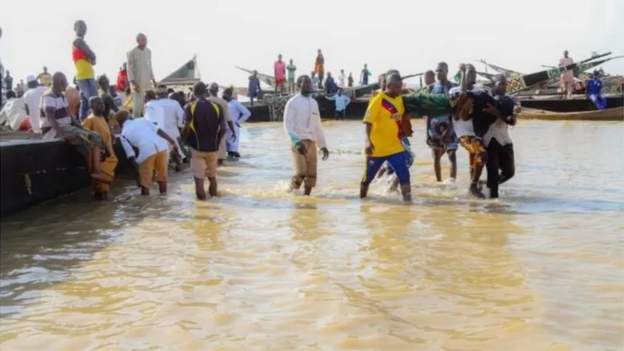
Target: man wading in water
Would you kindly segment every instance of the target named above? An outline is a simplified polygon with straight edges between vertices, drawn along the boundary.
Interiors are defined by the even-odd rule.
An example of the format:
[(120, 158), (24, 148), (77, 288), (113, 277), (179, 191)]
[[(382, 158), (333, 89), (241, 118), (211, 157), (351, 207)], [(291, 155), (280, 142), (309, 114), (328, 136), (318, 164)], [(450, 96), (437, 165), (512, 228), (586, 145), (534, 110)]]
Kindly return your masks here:
[(193, 90), (196, 100), (186, 106), (185, 119), (186, 123), (185, 132), (185, 142), (191, 149), (191, 167), (195, 183), (196, 191), (196, 195), (199, 200), (205, 200), (206, 196), (204, 184), (207, 177), (209, 181), (209, 194), (212, 198), (217, 196), (217, 171), (219, 146), (225, 134), (225, 128), (226, 126), (224, 112), (220, 105), (207, 99), (206, 97), (208, 93), (206, 85), (201, 82), (197, 82), (194, 86)]
[(365, 199), (370, 184), (383, 164), (387, 161), (391, 166), (398, 177), (403, 200), (407, 202), (411, 201), (411, 190), (410, 175), (407, 163), (407, 153), (404, 146), (401, 142), (401, 120), (405, 112), (403, 101), (401, 95), (403, 83), (399, 74), (391, 73), (386, 78), (387, 85), (385, 91), (378, 93), (370, 102), (364, 118), (366, 129), (366, 167), (365, 176), (361, 183), (360, 192), (360, 197)]
[(323, 160), (327, 159), (329, 155), (321, 123), (319, 108), (315, 99), (310, 96), (313, 89), (311, 80), (309, 76), (305, 75), (298, 78), (297, 85), (300, 93), (291, 98), (285, 105), (284, 114), (284, 128), (292, 144), (292, 153), (295, 169), (295, 174), (292, 178), (290, 188), (292, 190), (299, 189), (302, 183), (304, 183), (304, 195), (310, 195), (312, 188), (316, 185), (317, 171), (317, 145), (323, 154)]
[(488, 105), (485, 111), (498, 117), (498, 118), (489, 128), (487, 132), (484, 136), (484, 141), (487, 146), (488, 157), (486, 166), (487, 172), (487, 183), (490, 193), (490, 198), (498, 198), (499, 194), (499, 185), (507, 181), (513, 177), (515, 172), (513, 142), (509, 133), (509, 126), (515, 126), (517, 119), (517, 114), (521, 108), (514, 102), (512, 98), (506, 95), (507, 81), (503, 75), (498, 75), (496, 81), (495, 86), (492, 91), (493, 94), (498, 103), (498, 108)]
[(462, 87), (455, 87), (449, 91), (449, 96), (459, 104), (455, 109), (453, 116), (453, 125), (460, 144), (469, 153), (469, 160), (471, 184), (469, 190), (472, 195), (478, 198), (483, 198), (485, 197), (479, 188), (479, 180), (487, 158), (487, 152), (482, 140), (475, 131), (475, 117), (486, 104), (480, 104), (480, 108), (475, 106), (477, 98), (481, 93), (484, 97), (489, 95), (475, 86), (476, 76), (476, 71), (472, 65), (467, 65), (462, 65), (461, 71), (462, 79)]
[[(431, 149), (434, 162), (434, 170), (437, 182), (442, 182), (441, 165), (442, 154), (446, 153), (451, 164), (450, 173), (450, 180), (455, 181), (457, 172), (456, 151), (458, 147), (457, 137), (455, 133), (450, 115), (446, 114), (441, 115), (427, 116), (426, 121), (427, 126), (426, 131), (426, 140), (427, 144)], [(432, 85), (430, 92), (434, 94), (443, 94), (447, 96), (449, 91), (454, 85), (447, 79), (448, 69), (448, 65), (444, 62), (440, 62), (436, 70), (437, 82)]]

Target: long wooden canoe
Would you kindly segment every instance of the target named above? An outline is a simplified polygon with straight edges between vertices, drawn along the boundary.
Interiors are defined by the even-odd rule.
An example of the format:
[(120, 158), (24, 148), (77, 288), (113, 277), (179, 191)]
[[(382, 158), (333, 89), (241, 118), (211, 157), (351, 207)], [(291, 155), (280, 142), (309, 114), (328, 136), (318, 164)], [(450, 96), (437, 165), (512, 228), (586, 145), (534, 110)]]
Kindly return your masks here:
[(583, 120), (606, 121), (624, 121), (624, 107), (618, 107), (602, 110), (585, 111), (567, 112), (557, 112), (545, 110), (527, 108), (523, 108), (519, 115), (520, 118), (525, 119), (557, 120)]

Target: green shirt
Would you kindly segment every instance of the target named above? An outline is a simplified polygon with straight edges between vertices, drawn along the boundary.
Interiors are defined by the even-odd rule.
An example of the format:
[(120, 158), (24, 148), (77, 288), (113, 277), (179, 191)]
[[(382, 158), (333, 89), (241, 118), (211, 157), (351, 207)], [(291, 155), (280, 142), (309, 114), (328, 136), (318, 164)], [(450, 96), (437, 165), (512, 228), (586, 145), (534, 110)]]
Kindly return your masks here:
[(289, 81), (293, 81), (295, 80), (295, 76), (296, 66), (293, 64), (289, 64), (287, 67), (288, 74), (287, 77)]

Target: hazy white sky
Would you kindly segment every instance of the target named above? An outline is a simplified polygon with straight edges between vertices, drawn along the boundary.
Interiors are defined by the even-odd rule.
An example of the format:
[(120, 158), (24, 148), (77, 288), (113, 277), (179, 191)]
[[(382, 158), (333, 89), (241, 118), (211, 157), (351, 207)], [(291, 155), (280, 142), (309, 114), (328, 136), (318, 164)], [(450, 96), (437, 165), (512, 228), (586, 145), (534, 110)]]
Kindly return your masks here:
[[(156, 76), (159, 80), (197, 53), (203, 80), (229, 84), (246, 84), (246, 74), (233, 68), (238, 65), (270, 73), (277, 54), (282, 53), (286, 59), (293, 58), (301, 74), (312, 70), (317, 47), (324, 51), (327, 71), (336, 72), (342, 68), (358, 77), (363, 63), (368, 63), (374, 75), (391, 68), (398, 68), (404, 74), (421, 72), (433, 68), (438, 61), (445, 60), (454, 68), (460, 62), (483, 58), (502, 66), (526, 72), (540, 70), (540, 64), (557, 64), (563, 50), (567, 48), (574, 59), (579, 60), (589, 56), (592, 51), (610, 51), (624, 56), (624, 0), (506, 0), (354, 1), (320, 0), (311, 1), (263, 0), (152, 1), (124, 0), (95, 1), (89, 0), (20, 0), (4, 2), (0, 17), (3, 34), (0, 40), (0, 60), (17, 80), (40, 71), (44, 64), (52, 71), (63, 71), (72, 79), (74, 72), (71, 57), (71, 43), (74, 37), (73, 21), (84, 18), (88, 26), (86, 40), (98, 57), (95, 74), (105, 73), (114, 78), (128, 51), (135, 45), (135, 37), (138, 32), (147, 33)], [(603, 65), (606, 72), (624, 74), (624, 59)]]

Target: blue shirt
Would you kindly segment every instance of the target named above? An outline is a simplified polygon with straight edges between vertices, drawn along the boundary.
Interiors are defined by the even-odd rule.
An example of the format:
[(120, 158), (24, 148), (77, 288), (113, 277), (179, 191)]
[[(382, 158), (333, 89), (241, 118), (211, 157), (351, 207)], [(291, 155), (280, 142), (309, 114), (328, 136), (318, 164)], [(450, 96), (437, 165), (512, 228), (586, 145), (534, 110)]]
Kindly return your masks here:
[(586, 89), (587, 93), (588, 96), (593, 95), (599, 95), (601, 94), (602, 82), (598, 79), (593, 79), (589, 81), (588, 81)]
[(250, 78), (249, 81), (248, 89), (248, 93), (250, 97), (255, 97), (260, 95), (261, 91), (260, 83), (259, 79), (255, 78)]
[(344, 111), (349, 104), (350, 102), (350, 98), (344, 95), (337, 95), (333, 97), (335, 101), (336, 109), (338, 111)]

